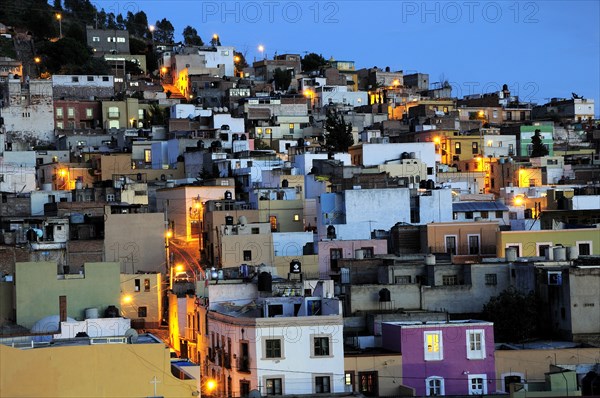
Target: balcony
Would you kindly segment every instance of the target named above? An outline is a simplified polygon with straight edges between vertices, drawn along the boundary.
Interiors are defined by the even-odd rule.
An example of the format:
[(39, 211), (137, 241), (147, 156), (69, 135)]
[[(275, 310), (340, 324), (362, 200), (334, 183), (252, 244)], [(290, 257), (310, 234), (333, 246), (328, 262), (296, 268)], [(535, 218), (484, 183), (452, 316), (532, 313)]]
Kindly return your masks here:
[(247, 373), (251, 373), (250, 366), (250, 357), (248, 356), (244, 356), (239, 358), (238, 357), (237, 362), (238, 372)]

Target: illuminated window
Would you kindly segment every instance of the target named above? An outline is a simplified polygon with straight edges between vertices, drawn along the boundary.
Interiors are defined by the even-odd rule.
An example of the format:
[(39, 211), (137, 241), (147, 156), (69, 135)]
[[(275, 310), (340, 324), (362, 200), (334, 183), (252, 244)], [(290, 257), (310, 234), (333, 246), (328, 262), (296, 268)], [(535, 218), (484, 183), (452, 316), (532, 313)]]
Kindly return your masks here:
[(68, 108), (67, 109), (67, 116), (70, 118), (74, 118), (75, 114), (75, 112), (74, 108), (70, 107)]
[(269, 220), (271, 228), (271, 232), (277, 232), (277, 216), (273, 216), (273, 215), (269, 217)]
[(146, 292), (150, 292), (150, 279), (145, 279), (144, 282), (144, 291)]
[(88, 118), (92, 118), (93, 116), (93, 109), (91, 108), (86, 108), (86, 117)]
[(443, 358), (442, 331), (434, 331), (432, 332), (424, 332), (424, 359), (427, 361), (442, 360)]
[(56, 117), (58, 118), (62, 118), (63, 116), (63, 109), (62, 107), (58, 107), (57, 109), (56, 107)]
[(459, 155), (460, 153), (461, 155), (461, 144), (460, 142), (456, 142), (455, 145), (455, 154)]
[(144, 161), (147, 163), (151, 163), (152, 161), (151, 150), (149, 149), (145, 149), (144, 152)]

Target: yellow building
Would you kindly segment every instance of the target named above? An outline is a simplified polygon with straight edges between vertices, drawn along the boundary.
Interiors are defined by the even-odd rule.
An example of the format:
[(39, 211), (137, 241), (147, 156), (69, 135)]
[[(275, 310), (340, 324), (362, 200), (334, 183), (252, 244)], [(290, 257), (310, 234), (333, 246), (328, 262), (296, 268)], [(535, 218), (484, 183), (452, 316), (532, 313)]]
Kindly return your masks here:
[(198, 367), (182, 367), (186, 370), (171, 371), (170, 349), (151, 335), (140, 335), (135, 344), (117, 343), (107, 344), (97, 343), (91, 344), (87, 341), (82, 345), (71, 339), (67, 345), (57, 341), (52, 346), (44, 345), (33, 349), (29, 343), (27, 349), (14, 348), (0, 343), (0, 396), (5, 397), (140, 397), (158, 396), (178, 398), (198, 396), (199, 386)]
[(123, 317), (131, 319), (133, 327), (138, 328), (156, 328), (160, 326), (162, 315), (162, 279), (160, 273), (146, 273), (142, 274), (120, 274), (121, 288), (121, 312)]
[(517, 256), (523, 257), (538, 256), (544, 256), (545, 249), (549, 247), (561, 245), (567, 247), (577, 247), (578, 253), (582, 254), (596, 255), (600, 255), (600, 231), (597, 229), (571, 229), (567, 230), (507, 231), (500, 231), (497, 235), (497, 257), (505, 257), (505, 249), (509, 247), (517, 249)]

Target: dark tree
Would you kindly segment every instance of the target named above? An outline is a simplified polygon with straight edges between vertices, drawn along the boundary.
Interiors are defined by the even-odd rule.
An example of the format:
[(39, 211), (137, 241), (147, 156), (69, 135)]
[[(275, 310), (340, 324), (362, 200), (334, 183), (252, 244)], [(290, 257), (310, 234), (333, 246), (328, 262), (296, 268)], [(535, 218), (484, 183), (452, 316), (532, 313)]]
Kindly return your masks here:
[(532, 143), (532, 152), (530, 156), (531, 157), (542, 157), (548, 155), (548, 149), (543, 145), (542, 140), (541, 131), (538, 129), (536, 129), (534, 134), (531, 139)]
[(282, 70), (281, 68), (276, 68), (273, 73), (275, 86), (275, 90), (280, 90), (284, 91), (288, 89), (288, 88), (291, 83), (292, 78), (290, 73), (286, 70)]
[(326, 61), (322, 55), (314, 53), (309, 53), (302, 58), (301, 63), (302, 71), (307, 72), (317, 70), (322, 66), (326, 65)]
[(142, 40), (139, 39), (134, 37), (130, 37), (129, 44), (130, 42), (130, 53), (135, 55), (146, 54), (148, 53), (148, 47), (147, 43)]
[(174, 28), (170, 21), (165, 18), (164, 17), (161, 21), (156, 21), (154, 35), (154, 40), (158, 43), (165, 43), (163, 44), (173, 43), (174, 39)]
[(58, 11), (61, 11), (62, 9), (62, 7), (61, 0), (54, 0), (53, 3), (53, 8)]
[(235, 65), (238, 70), (241, 70), (248, 67), (249, 66), (247, 62), (243, 53), (239, 52), (234, 52), (234, 61)]
[(533, 291), (526, 295), (519, 292), (512, 288), (505, 290), (497, 296), (491, 298), (488, 303), (484, 305), (482, 315), (484, 319), (494, 322), (494, 328), (495, 340), (498, 342), (511, 342), (516, 343), (523, 342), (537, 336), (540, 316), (540, 306), (539, 301)]
[(165, 125), (167, 120), (167, 109), (161, 107), (156, 103), (151, 103), (148, 110), (149, 121), (153, 125)]
[(349, 147), (355, 143), (352, 135), (352, 127), (351, 123), (346, 123), (342, 114), (337, 113), (335, 110), (328, 110), (325, 125), (325, 140), (328, 151), (333, 152), (347, 152)]
[(86, 41), (86, 34), (82, 27), (82, 26), (77, 23), (73, 23), (69, 24), (64, 37), (68, 37), (80, 42), (85, 43)]
[(204, 44), (196, 29), (188, 25), (184, 28), (183, 33), (184, 44), (188, 45), (203, 46)]

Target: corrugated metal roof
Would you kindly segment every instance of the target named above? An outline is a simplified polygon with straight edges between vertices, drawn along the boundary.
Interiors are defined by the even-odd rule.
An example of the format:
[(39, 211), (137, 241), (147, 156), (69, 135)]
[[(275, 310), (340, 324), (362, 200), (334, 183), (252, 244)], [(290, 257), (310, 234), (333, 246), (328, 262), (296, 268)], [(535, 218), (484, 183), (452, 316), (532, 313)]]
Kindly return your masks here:
[(461, 212), (484, 211), (509, 211), (508, 207), (500, 202), (455, 202), (452, 204), (453, 212)]

